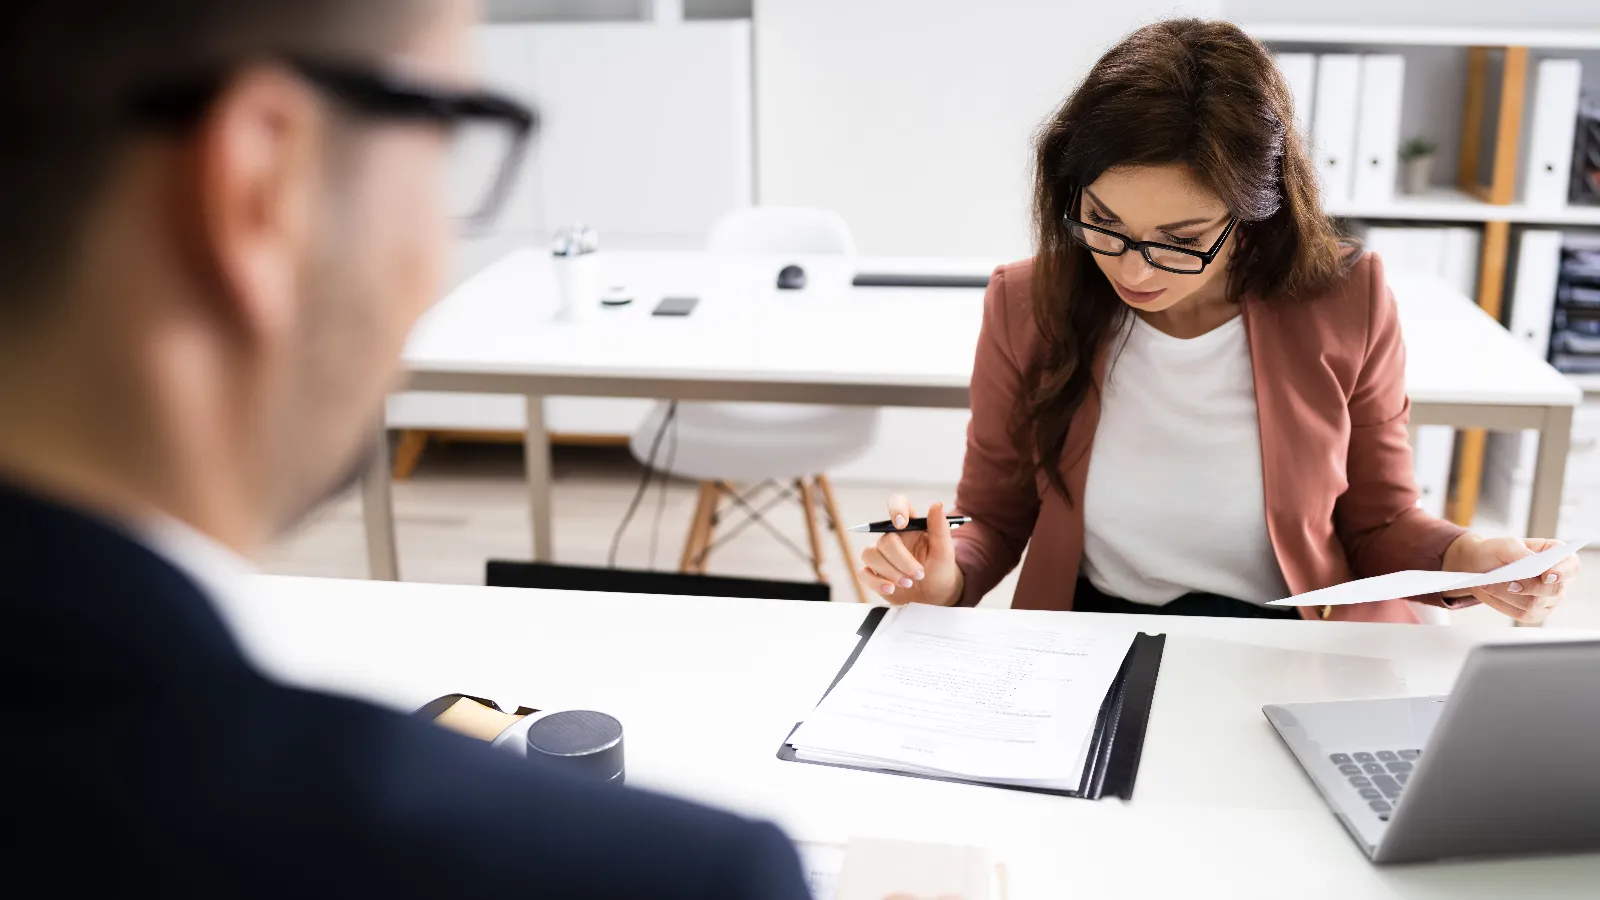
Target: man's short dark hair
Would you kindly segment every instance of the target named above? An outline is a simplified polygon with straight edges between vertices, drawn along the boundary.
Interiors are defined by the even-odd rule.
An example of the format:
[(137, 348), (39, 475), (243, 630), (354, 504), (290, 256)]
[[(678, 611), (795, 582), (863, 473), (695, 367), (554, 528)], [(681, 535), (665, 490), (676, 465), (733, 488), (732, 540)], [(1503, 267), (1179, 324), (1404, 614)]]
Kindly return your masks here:
[(127, 114), (131, 94), (153, 83), (284, 54), (355, 60), (374, 59), (397, 48), (419, 20), (419, 10), (428, 0), (0, 0), (0, 199), (0, 319), (15, 320), (17, 314), (34, 311), (31, 303), (73, 260), (82, 227), (119, 153), (132, 133)]

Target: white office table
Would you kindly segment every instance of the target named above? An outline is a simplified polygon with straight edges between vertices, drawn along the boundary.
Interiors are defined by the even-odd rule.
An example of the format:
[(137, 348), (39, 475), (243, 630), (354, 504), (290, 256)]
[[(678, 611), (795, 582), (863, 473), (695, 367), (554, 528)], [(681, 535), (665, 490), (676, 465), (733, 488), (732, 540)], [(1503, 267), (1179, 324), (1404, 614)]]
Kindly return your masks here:
[[(617, 252), (601, 254), (604, 285), (625, 285), (637, 299), (623, 309), (596, 309), (581, 323), (556, 322), (556, 291), (548, 254), (532, 249), (512, 254), (458, 287), (420, 322), (404, 353), (407, 389), (526, 395), (527, 401), (526, 459), (535, 561), (551, 559), (550, 454), (542, 398), (567, 395), (965, 408), (982, 308), (980, 289), (851, 288), (856, 271), (988, 274), (989, 261), (957, 259), (721, 256), (699, 252)], [(1407, 383), (1414, 423), (1542, 431), (1529, 526), (1535, 534), (1550, 534), (1556, 525), (1573, 409), (1582, 393), (1442, 281), (1399, 276), (1393, 279), (1408, 345)], [(364, 514), (372, 575), (384, 579), (398, 578), (386, 452), (378, 453), (364, 477)], [(700, 306), (685, 319), (649, 315), (662, 295), (700, 296)], [(807, 289), (780, 292), (774, 284), (777, 270), (794, 261), (807, 269)]]
[(1064, 897), (1407, 898), (1589, 897), (1600, 883), (1600, 854), (1384, 868), (1371, 866), (1319, 798), (1259, 711), (1263, 703), (1446, 692), (1470, 646), (1484, 640), (1552, 640), (1577, 635), (1542, 630), (1147, 617), (1125, 617), (1168, 637), (1133, 800), (1089, 801), (778, 761), (774, 754), (794, 723), (811, 709), (848, 651), (865, 610), (860, 605), (567, 593), (437, 585), (261, 577), (221, 609), (253, 658), (287, 681), (356, 695), (406, 711), (445, 693), (463, 692), (541, 708), (596, 708), (624, 722), (629, 784), (672, 792), (776, 821), (798, 840), (836, 842), (858, 835), (982, 845), (1006, 864), (1015, 900)]

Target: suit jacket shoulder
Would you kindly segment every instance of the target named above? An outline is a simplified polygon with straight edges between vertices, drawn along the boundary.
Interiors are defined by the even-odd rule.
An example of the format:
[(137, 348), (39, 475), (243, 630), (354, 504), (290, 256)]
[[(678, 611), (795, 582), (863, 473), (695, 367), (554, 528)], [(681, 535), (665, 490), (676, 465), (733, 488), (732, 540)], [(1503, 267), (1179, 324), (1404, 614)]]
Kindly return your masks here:
[[(1381, 260), (1374, 253), (1363, 253), (1326, 289), (1311, 297), (1245, 297), (1253, 339), (1261, 342), (1267, 353), (1281, 363), (1285, 371), (1292, 372), (1301, 364), (1330, 370), (1349, 396), (1371, 358), (1372, 351), (1390, 328), (1398, 334), (1398, 313), (1384, 276)], [(1273, 344), (1291, 352), (1273, 353)]]
[(0, 791), (10, 817), (29, 824), (11, 841), (9, 858), (28, 862), (0, 869), (0, 895), (84, 895), (137, 887), (154, 896), (700, 897), (804, 899), (806, 894), (793, 849), (777, 828), (650, 793), (573, 781), (400, 713), (274, 683), (251, 669), (199, 589), (163, 559), (102, 523), (0, 485), (0, 675), (8, 687), (0, 714)]
[(1035, 263), (1032, 257), (998, 266), (991, 277), (991, 290), (987, 297), (985, 315), (999, 325), (1004, 347), (1019, 369), (1024, 370), (1034, 361), (1042, 348), (1041, 338), (1036, 321), (1033, 296)]

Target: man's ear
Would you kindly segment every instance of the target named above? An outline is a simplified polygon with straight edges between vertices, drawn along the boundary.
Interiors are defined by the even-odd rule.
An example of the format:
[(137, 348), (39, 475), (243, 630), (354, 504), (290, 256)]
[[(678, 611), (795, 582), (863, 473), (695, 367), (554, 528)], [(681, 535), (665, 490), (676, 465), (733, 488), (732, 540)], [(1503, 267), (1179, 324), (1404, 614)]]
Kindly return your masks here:
[(193, 144), (192, 179), (200, 260), (210, 278), (215, 312), (249, 342), (273, 341), (291, 332), (301, 312), (301, 288), (307, 261), (314, 249), (318, 192), (322, 189), (327, 117), (311, 86), (277, 66), (258, 66), (239, 72), (223, 87), (197, 131)]

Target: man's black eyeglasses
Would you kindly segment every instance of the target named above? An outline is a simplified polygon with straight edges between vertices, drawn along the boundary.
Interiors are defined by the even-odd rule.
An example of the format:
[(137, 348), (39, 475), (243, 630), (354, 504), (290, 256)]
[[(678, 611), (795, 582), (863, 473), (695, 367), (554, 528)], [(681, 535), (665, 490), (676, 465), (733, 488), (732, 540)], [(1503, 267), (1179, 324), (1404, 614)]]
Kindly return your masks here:
[(1082, 222), (1073, 216), (1072, 210), (1077, 208), (1083, 192), (1080, 188), (1064, 217), (1065, 223), (1072, 238), (1093, 252), (1109, 256), (1120, 256), (1131, 249), (1140, 252), (1151, 266), (1166, 271), (1182, 274), (1196, 274), (1204, 270), (1214, 259), (1238, 221), (1237, 217), (1232, 218), (1209, 250), (1203, 251), (1147, 241), (1135, 241), (1125, 235)]
[[(376, 118), (430, 122), (451, 129), (455, 143), (448, 188), (456, 217), (475, 227), (491, 222), (509, 193), (538, 124), (536, 112), (512, 98), (484, 90), (462, 90), (423, 83), (411, 77), (346, 64), (280, 56), (281, 62), (356, 114)], [(134, 94), (128, 108), (135, 123), (146, 127), (182, 127), (193, 123), (203, 115), (226, 80), (227, 72), (222, 70), (161, 83)]]

